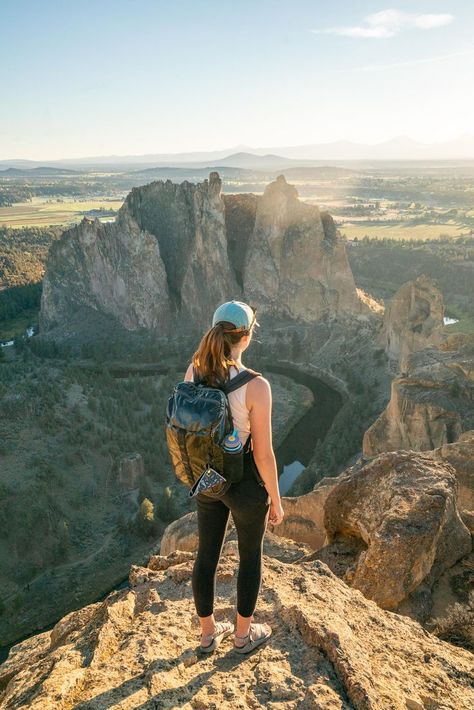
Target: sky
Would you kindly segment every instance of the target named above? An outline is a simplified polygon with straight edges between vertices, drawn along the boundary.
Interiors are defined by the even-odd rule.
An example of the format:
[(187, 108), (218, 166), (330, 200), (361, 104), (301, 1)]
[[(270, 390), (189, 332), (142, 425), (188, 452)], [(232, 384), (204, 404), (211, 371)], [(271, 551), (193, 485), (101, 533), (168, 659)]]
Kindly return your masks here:
[(413, 0), (409, 2), (332, 0), (51, 0), (0, 0), (0, 159), (21, 158), (39, 160), (107, 155), (135, 155), (223, 149), (240, 145), (255, 147), (299, 145), (343, 140), (374, 144), (403, 134), (425, 143), (440, 142), (474, 132), (474, 2), (470, 0)]

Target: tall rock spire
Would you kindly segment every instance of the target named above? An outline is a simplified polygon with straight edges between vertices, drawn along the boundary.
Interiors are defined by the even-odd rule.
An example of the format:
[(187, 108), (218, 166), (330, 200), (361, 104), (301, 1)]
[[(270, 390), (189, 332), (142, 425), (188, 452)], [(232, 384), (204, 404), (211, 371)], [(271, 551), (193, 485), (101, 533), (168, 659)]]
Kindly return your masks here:
[(358, 311), (358, 300), (353, 276), (346, 256), (345, 247), (330, 216), (320, 212), (318, 207), (300, 202), (296, 188), (288, 184), (283, 176), (279, 176), (276, 180), (268, 185), (258, 204), (254, 229), (248, 246), (244, 271), (244, 296), (262, 311), (308, 322), (313, 322), (326, 315), (335, 314), (343, 310)]

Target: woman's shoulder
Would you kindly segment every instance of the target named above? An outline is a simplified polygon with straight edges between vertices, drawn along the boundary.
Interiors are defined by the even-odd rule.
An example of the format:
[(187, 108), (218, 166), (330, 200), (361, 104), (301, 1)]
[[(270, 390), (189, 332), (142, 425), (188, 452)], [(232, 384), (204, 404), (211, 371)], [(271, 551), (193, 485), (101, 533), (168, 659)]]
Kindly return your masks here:
[(262, 411), (262, 409), (271, 410), (272, 402), (272, 395), (270, 383), (263, 375), (259, 375), (247, 383), (246, 400), (246, 405), (249, 412), (257, 408)]
[(271, 387), (270, 383), (267, 378), (263, 374), (259, 374), (248, 382), (247, 387), (248, 391), (253, 395), (257, 397), (269, 392), (271, 392)]

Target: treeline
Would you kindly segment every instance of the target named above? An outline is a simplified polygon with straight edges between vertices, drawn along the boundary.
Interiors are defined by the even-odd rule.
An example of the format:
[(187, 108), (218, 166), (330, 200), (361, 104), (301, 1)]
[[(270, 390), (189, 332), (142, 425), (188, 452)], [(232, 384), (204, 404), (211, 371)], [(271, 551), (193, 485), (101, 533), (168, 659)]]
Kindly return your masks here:
[(39, 182), (40, 177), (35, 179), (39, 181), (34, 184), (24, 181), (25, 182), (12, 183), (10, 179), (7, 183), (2, 184), (0, 176), (0, 207), (9, 207), (16, 203), (29, 202), (34, 197), (87, 197), (91, 198), (94, 194), (103, 194), (105, 188), (103, 182), (64, 181)]
[(0, 207), (10, 207), (16, 203), (30, 201), (34, 193), (29, 188), (20, 186), (7, 187), (0, 185)]
[(27, 227), (15, 229), (0, 226), (0, 291), (12, 287), (36, 284), (43, 278), (45, 264), (51, 243), (61, 235), (63, 227), (55, 227), (42, 228), (36, 227)]
[(30, 284), (22, 286), (13, 287), (0, 293), (0, 322), (15, 318), (22, 314), (25, 310), (39, 309), (42, 290), (42, 282)]

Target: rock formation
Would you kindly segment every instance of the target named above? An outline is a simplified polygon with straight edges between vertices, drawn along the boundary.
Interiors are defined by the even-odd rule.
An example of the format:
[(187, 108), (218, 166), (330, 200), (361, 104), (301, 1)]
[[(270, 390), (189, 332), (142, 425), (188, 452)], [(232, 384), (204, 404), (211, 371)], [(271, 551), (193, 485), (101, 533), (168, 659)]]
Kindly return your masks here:
[(228, 257), (225, 224), (225, 209), (221, 194), (222, 183), (218, 173), (214, 172), (203, 183), (193, 184), (186, 181), (180, 184), (158, 181), (132, 190), (126, 200), (125, 205), (139, 226), (154, 235), (159, 244), (160, 251), (166, 270), (168, 290), (174, 312), (178, 312), (182, 321), (195, 321), (201, 326), (209, 327), (211, 304), (217, 304), (239, 291)]
[(186, 182), (179, 185), (160, 181), (132, 190), (120, 210), (115, 223), (104, 224), (86, 219), (63, 234), (61, 239), (52, 245), (46, 268), (41, 305), (40, 328), (44, 332), (59, 325), (58, 331), (67, 329), (68, 321), (77, 310), (88, 309), (88, 321), (93, 320), (95, 314), (112, 318), (125, 328), (132, 331), (142, 328), (156, 331), (160, 337), (173, 333), (178, 313), (183, 330), (190, 322), (208, 326), (209, 313), (214, 304), (234, 295), (238, 289), (228, 258), (225, 228), (224, 205), (220, 195), (221, 183), (218, 173), (211, 173), (210, 179), (196, 185)]
[[(199, 710), (271, 707), (275, 708), (385, 710), (419, 710), (426, 708), (469, 710), (474, 704), (472, 681), (472, 653), (435, 638), (413, 620), (381, 610), (358, 591), (348, 587), (321, 562), (300, 560), (307, 550), (268, 534), (264, 544), (263, 577), (256, 619), (270, 622), (274, 631), (270, 640), (247, 658), (233, 654), (231, 638), (226, 639), (213, 655), (198, 652), (199, 632), (192, 595), (191, 578), (194, 555), (190, 552), (152, 558), (148, 567), (133, 567), (130, 574), (130, 589), (112, 592), (106, 599), (68, 614), (50, 630), (16, 645), (0, 669), (0, 705), (7, 710), (27, 707), (31, 710), (125, 708), (177, 708)], [(237, 552), (235, 541), (226, 544), (218, 568), (216, 584), (216, 617), (233, 619), (236, 598)]]
[(337, 552), (341, 541), (360, 547), (353, 563), (345, 572), (344, 579), (384, 608), (395, 609), (423, 584), (428, 590), (444, 570), (449, 568), (472, 549), (471, 535), (461, 519), (457, 506), (457, 488), (455, 472), (449, 464), (435, 461), (429, 456), (400, 451), (379, 456), (365, 464), (359, 464), (348, 469), (328, 496), (324, 510), (324, 524), (327, 536), (327, 544), (319, 554), (322, 560)]
[(365, 433), (363, 439), (363, 453), (370, 456), (385, 451), (400, 449), (430, 450), (457, 440), (462, 432), (474, 428), (474, 338), (464, 337), (462, 344), (457, 341), (458, 350), (426, 348), (407, 357), (404, 376), (392, 381), (390, 400), (386, 408)]
[(133, 490), (137, 488), (144, 476), (144, 472), (145, 470), (143, 458), (138, 452), (133, 452), (123, 456), (120, 460), (118, 466), (118, 482), (125, 490)]
[(455, 443), (447, 444), (435, 449), (431, 452), (433, 457), (446, 461), (453, 467), (458, 482), (457, 495), (457, 501), (458, 507), (464, 522), (469, 529), (474, 533), (474, 429), (461, 434), (459, 438)]
[(77, 322), (82, 318), (91, 326), (95, 318), (107, 319), (128, 329), (148, 328), (167, 329), (171, 318), (171, 313), (166, 273), (158, 242), (153, 235), (139, 227), (125, 205), (121, 209), (115, 223), (101, 223), (98, 219), (90, 220), (85, 218), (81, 223), (65, 231), (59, 240), (53, 242), (49, 251), (41, 298), (40, 331), (45, 332), (57, 328), (61, 334), (68, 333), (70, 321)]
[(296, 189), (281, 176), (268, 185), (257, 206), (255, 225), (247, 250), (244, 279), (245, 296), (263, 312), (277, 313), (294, 320), (313, 322), (327, 315), (333, 315), (345, 310), (354, 312), (359, 310), (358, 296), (343, 242), (330, 215), (319, 211), (318, 207), (300, 202)]
[(147, 330), (164, 339), (174, 334), (178, 317), (181, 334), (195, 335), (210, 326), (210, 315), (220, 302), (234, 298), (246, 300), (275, 315), (310, 323), (329, 315), (336, 315), (344, 311), (363, 312), (346, 255), (345, 245), (328, 214), (298, 200), (297, 191), (281, 177), (268, 186), (263, 197), (252, 195), (222, 195), (219, 174), (211, 173), (209, 179), (197, 184), (158, 181), (133, 189), (120, 209), (115, 224), (86, 219), (67, 231), (52, 245), (47, 262), (41, 303), (40, 334), (59, 338), (98, 326), (97, 330), (107, 329), (107, 323), (128, 331)]
[(225, 210), (225, 221), (229, 256), (235, 272), (237, 280), (241, 289), (243, 289), (244, 269), (249, 242), (255, 225), (257, 207), (260, 197), (252, 193), (243, 193), (245, 194), (227, 195), (223, 195)]
[(381, 335), (381, 341), (385, 348), (388, 355), (399, 362), (402, 371), (404, 368), (404, 363), (408, 355), (429, 345), (437, 345), (441, 343), (443, 338), (442, 334), (444, 310), (443, 297), (435, 281), (421, 274), (416, 280), (407, 282), (401, 286), (385, 310)]

